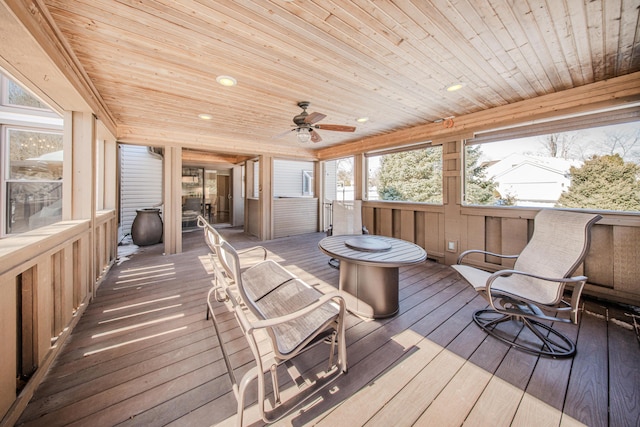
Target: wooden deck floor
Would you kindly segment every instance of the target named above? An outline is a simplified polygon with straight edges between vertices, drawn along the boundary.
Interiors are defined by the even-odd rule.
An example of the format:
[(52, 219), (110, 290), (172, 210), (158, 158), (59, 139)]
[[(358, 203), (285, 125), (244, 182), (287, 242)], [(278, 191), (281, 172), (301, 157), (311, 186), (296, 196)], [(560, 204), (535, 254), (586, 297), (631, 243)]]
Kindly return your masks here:
[[(512, 349), (485, 334), (471, 321), (471, 313), (487, 304), (448, 267), (428, 261), (423, 264), (401, 269), (400, 313), (391, 318), (367, 322), (349, 314), (347, 335), (349, 371), (307, 403), (291, 413), (277, 425), (367, 426), (456, 425), (482, 426), (518, 425), (531, 426), (631, 426), (640, 423), (640, 345), (623, 308), (586, 300), (580, 326), (564, 325), (560, 327), (577, 340), (578, 354), (571, 360), (540, 358)], [(183, 426), (234, 425), (236, 404), (211, 322), (205, 320), (205, 297), (211, 278), (205, 246), (200, 232), (185, 234), (183, 254), (162, 256), (162, 245), (145, 248), (113, 268), (17, 424), (28, 426), (88, 425)], [(338, 286), (338, 272), (327, 266), (327, 258), (316, 247), (323, 235), (319, 233), (264, 242), (273, 257), (309, 283), (325, 290)], [(232, 363), (240, 374), (251, 366), (251, 356), (232, 316), (226, 315), (221, 304), (222, 334), (232, 352)], [(229, 229), (222, 231), (238, 249), (257, 242), (239, 232)], [(261, 425), (253, 402), (246, 412), (245, 425)], [(320, 355), (313, 351), (305, 355), (309, 367), (320, 362)], [(290, 383), (282, 385), (291, 392), (295, 386)]]

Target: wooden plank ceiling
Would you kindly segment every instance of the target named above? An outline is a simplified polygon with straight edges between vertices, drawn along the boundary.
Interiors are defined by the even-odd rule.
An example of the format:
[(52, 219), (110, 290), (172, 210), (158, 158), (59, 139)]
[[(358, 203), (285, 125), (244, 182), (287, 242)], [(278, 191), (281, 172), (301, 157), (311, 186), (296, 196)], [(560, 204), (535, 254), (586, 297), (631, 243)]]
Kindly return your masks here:
[[(582, 0), (395, 0), (266, 0), (218, 1), (196, 0), (43, 0), (44, 5), (94, 85), (117, 126), (118, 139), (124, 142), (170, 144), (230, 153), (293, 152), (300, 149), (293, 132), (279, 139), (273, 137), (291, 128), (293, 116), (300, 112), (297, 101), (311, 101), (309, 111), (327, 114), (322, 123), (357, 126), (355, 133), (320, 131), (323, 141), (307, 147), (319, 149), (504, 105), (640, 71), (639, 9), (637, 0), (586, 1)], [(239, 84), (225, 88), (215, 82), (219, 75), (233, 76)], [(465, 84), (461, 90), (449, 93), (445, 88), (454, 83)], [(200, 113), (212, 114), (212, 120), (198, 119)], [(355, 121), (360, 117), (370, 118), (364, 125)]]

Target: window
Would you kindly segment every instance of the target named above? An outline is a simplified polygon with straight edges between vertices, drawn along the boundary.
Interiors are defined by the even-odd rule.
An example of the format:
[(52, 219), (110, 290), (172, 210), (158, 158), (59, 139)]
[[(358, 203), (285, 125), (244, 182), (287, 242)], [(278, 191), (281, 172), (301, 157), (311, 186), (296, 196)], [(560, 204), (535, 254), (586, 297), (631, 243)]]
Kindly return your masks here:
[[(560, 129), (551, 133), (544, 133), (523, 137), (499, 137), (497, 141), (490, 141), (490, 137), (471, 140), (465, 147), (465, 178), (464, 203), (471, 205), (487, 205), (573, 208), (621, 211), (640, 211), (640, 121), (634, 121), (595, 127), (582, 127), (577, 130)], [(597, 116), (592, 122), (598, 123)]]
[(12, 106), (25, 107), (39, 109), (48, 110), (48, 107), (16, 83), (10, 79), (5, 78), (3, 79), (5, 87), (3, 99), (3, 104)]
[(62, 133), (63, 121), (59, 116), (21, 86), (0, 72), (0, 155), (2, 159), (0, 170), (0, 213), (2, 226), (0, 232), (2, 236), (24, 232), (59, 221), (62, 217), (63, 141)]
[(443, 204), (442, 193), (442, 146), (428, 146), (415, 149), (372, 155), (367, 155), (367, 190), (368, 200), (402, 201), (439, 204)]
[(330, 201), (336, 200), (345, 201), (353, 201), (355, 196), (354, 158), (351, 157), (344, 158), (325, 162), (325, 175), (324, 179), (325, 189), (325, 200)]
[(302, 187), (302, 194), (305, 195), (309, 196), (313, 196), (314, 192), (313, 191), (313, 171), (311, 170), (303, 170), (302, 173), (303, 184)]
[(7, 234), (19, 233), (60, 221), (62, 216), (62, 180), (63, 160), (62, 156), (63, 140), (61, 133), (10, 127), (4, 127), (4, 144), (8, 167), (4, 174), (5, 190), (5, 230)]

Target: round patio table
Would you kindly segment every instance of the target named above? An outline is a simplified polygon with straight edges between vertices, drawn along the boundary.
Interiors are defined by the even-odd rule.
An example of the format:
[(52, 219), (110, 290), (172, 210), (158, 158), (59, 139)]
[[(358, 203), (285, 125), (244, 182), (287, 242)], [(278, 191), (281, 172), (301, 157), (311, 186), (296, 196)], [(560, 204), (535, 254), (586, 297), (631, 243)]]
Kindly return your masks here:
[(366, 235), (340, 235), (323, 238), (318, 245), (320, 250), (330, 256), (340, 260), (339, 288), (347, 304), (347, 309), (357, 315), (369, 318), (384, 318), (396, 314), (399, 308), (399, 267), (419, 263), (425, 261), (427, 256), (426, 251), (418, 245), (404, 240), (382, 236)]

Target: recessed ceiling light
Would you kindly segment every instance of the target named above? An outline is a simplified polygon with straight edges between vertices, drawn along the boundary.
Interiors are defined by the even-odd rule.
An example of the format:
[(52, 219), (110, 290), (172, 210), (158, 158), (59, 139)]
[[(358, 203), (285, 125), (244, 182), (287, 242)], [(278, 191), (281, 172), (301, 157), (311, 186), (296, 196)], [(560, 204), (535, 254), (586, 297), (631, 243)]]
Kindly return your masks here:
[(360, 123), (364, 123), (368, 121), (370, 119), (367, 117), (360, 117), (355, 120)]
[(210, 120), (214, 117), (210, 114), (204, 113), (202, 113), (198, 115), (199, 118), (203, 120)]
[(216, 78), (216, 81), (220, 84), (224, 86), (234, 86), (237, 84), (237, 80), (231, 76), (221, 75)]
[(456, 83), (447, 87), (446, 90), (449, 92), (453, 92), (461, 89), (466, 84), (462, 83)]

